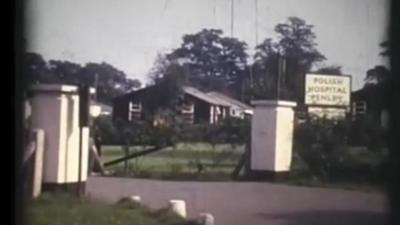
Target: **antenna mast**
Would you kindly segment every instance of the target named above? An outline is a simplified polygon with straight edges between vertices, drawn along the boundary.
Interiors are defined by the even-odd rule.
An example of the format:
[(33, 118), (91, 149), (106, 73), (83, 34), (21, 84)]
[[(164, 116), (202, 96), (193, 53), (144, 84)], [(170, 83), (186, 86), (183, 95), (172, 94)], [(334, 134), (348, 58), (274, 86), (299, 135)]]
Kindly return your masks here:
[(231, 37), (233, 37), (234, 31), (234, 0), (231, 0)]

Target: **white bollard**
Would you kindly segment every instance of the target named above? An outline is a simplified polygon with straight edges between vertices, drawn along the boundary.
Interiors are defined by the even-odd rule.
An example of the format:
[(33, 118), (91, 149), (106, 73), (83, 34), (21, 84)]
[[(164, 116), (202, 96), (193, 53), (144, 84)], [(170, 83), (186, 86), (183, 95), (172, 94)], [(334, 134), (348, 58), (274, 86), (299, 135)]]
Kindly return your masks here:
[(141, 197), (139, 196), (130, 196), (129, 198), (132, 202), (139, 203), (141, 202)]
[(175, 213), (181, 216), (181, 217), (186, 218), (186, 206), (185, 201), (181, 200), (170, 200), (169, 203), (169, 208)]
[(200, 213), (198, 219), (199, 224), (204, 225), (214, 225), (215, 220), (213, 215), (209, 213)]

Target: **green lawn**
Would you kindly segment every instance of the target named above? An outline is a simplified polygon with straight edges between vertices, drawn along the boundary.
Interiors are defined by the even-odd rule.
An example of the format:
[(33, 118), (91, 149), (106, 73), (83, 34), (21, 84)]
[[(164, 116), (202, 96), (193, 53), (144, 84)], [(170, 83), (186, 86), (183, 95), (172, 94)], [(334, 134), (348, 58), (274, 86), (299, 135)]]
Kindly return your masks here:
[[(244, 146), (234, 146), (227, 144), (220, 144), (213, 147), (211, 145), (202, 143), (193, 143), (189, 144), (181, 143), (174, 148), (170, 147), (161, 150), (139, 158), (130, 160), (128, 166), (128, 175), (139, 177), (174, 178), (192, 178), (200, 176), (204, 178), (211, 177), (228, 179), (244, 150)], [(103, 146), (102, 149), (104, 162), (123, 157), (124, 153), (121, 146)], [(106, 168), (115, 174), (123, 174), (124, 162)], [(149, 147), (139, 146), (131, 146), (130, 153), (143, 150)], [(204, 167), (200, 174), (197, 166), (199, 163)]]
[(88, 199), (81, 200), (64, 194), (43, 194), (40, 198), (28, 204), (27, 207), (26, 224), (31, 225), (191, 225), (195, 225), (194, 221), (187, 221), (172, 213), (165, 209), (155, 210), (151, 210), (143, 206), (135, 204), (123, 204), (107, 205), (88, 200)]
[[(115, 176), (129, 176), (143, 178), (165, 179), (172, 180), (182, 180), (223, 181), (232, 180), (231, 175), (240, 158), (244, 151), (244, 146), (232, 146), (228, 144), (222, 144), (214, 146), (204, 143), (182, 143), (173, 148), (167, 148), (136, 159), (129, 160), (128, 173), (124, 173), (124, 162), (106, 168)], [(347, 189), (361, 189), (369, 191), (377, 189), (376, 185), (371, 183), (360, 176), (355, 178), (340, 180), (328, 179), (322, 179), (313, 175), (304, 161), (303, 161), (294, 150), (293, 156), (291, 172), (288, 179), (284, 182), (292, 185), (319, 186)], [(349, 147), (343, 152), (345, 166), (356, 170), (361, 166), (370, 166), (377, 169), (382, 160), (380, 155), (372, 152), (364, 147)], [(103, 146), (103, 161), (106, 162), (118, 158), (123, 157), (124, 154), (121, 146)], [(141, 151), (150, 147), (136, 146), (131, 146), (130, 153)], [(199, 162), (203, 165), (204, 169), (200, 173), (197, 166)], [(242, 170), (240, 176), (244, 171)]]

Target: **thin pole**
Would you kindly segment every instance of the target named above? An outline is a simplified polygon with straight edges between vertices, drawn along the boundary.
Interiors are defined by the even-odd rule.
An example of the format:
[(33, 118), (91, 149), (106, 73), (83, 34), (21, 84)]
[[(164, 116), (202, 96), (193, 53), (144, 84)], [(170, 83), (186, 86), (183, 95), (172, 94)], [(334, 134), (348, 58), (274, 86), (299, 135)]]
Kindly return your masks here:
[(278, 54), (278, 69), (277, 84), (277, 100), (279, 100), (280, 94), (280, 78), (282, 70), (282, 63), (281, 56), (282, 55)]
[(95, 73), (95, 95), (94, 100), (97, 101), (97, 96), (98, 90), (97, 92), (98, 82), (98, 75), (99, 74)]
[[(258, 43), (258, 1), (256, 0), (254, 1), (255, 5), (254, 3), (255, 8), (254, 6), (255, 12), (255, 48), (257, 47)], [(249, 71), (250, 79), (250, 88), (253, 88), (253, 69), (251, 64), (250, 67)], [(254, 63), (253, 61), (252, 63)]]
[(216, 27), (217, 23), (217, 14), (216, 16), (217, 12), (217, 8), (216, 10), (217, 6), (217, 0), (214, 0), (214, 12), (213, 10), (214, 16), (214, 24)]
[(287, 57), (283, 56), (282, 61), (282, 82), (281, 82), (284, 86), (286, 82), (286, 80), (285, 82), (286, 76), (286, 58)]
[(255, 0), (255, 46), (259, 45), (258, 44), (258, 0)]
[(78, 177), (77, 192), (77, 196), (80, 197), (81, 197), (81, 190), (82, 172), (82, 139), (82, 128), (80, 125), (79, 130), (79, 151), (78, 168)]
[(231, 0), (231, 37), (233, 37), (234, 29), (234, 0)]

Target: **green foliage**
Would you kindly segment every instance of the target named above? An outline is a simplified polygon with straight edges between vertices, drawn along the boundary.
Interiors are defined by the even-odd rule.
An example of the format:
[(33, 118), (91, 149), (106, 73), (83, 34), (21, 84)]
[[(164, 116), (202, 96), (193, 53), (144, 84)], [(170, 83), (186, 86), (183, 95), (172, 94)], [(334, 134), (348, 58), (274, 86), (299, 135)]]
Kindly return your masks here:
[[(307, 122), (296, 127), (294, 135), (294, 148), (295, 154), (307, 165), (307, 173), (323, 181), (327, 181), (331, 182), (347, 180), (369, 182), (376, 182), (380, 180), (381, 171), (381, 167), (386, 155), (383, 151), (384, 145), (374, 149), (376, 151), (371, 151), (373, 146), (369, 145), (361, 150), (356, 150), (349, 145), (349, 141), (354, 132), (361, 132), (354, 129), (349, 121), (338, 121), (323, 119), (308, 120)], [(369, 138), (377, 138), (372, 136)]]
[(351, 129), (349, 137), (349, 142), (351, 145), (362, 146), (367, 146), (369, 150), (373, 151), (377, 151), (382, 148), (386, 147), (387, 139), (387, 130), (383, 128), (380, 124), (368, 119), (368, 117), (361, 117), (363, 118), (358, 118), (354, 121), (353, 121), (351, 125)]
[(106, 116), (102, 116), (96, 119), (94, 126), (96, 130), (101, 137), (104, 144), (121, 144), (129, 146), (134, 145), (163, 146), (172, 146), (179, 142), (208, 142), (214, 145), (220, 143), (229, 143), (232, 145), (239, 145), (244, 143), (249, 138), (250, 130), (250, 119), (228, 118), (215, 125), (205, 124), (188, 124), (179, 116), (168, 110), (165, 110), (158, 113), (158, 124), (153, 124), (147, 121), (133, 121), (129, 123), (121, 121), (117, 121), (113, 124), (110, 117)]
[(253, 71), (254, 80), (252, 89), (254, 98), (267, 99), (273, 99), (277, 97), (277, 77), (279, 69), (279, 61), (284, 59), (286, 63), (285, 71), (283, 71), (285, 75), (280, 81), (280, 98), (298, 101), (302, 100), (304, 85), (304, 77), (306, 73), (310, 71), (315, 64), (326, 59), (316, 48), (317, 45), (315, 41), (316, 37), (313, 31), (313, 26), (308, 24), (302, 19), (295, 17), (289, 17), (285, 23), (280, 23), (275, 26), (275, 31), (278, 35), (278, 40), (274, 41), (268, 38), (256, 47), (255, 61), (252, 69)]
[[(391, 105), (398, 103), (393, 101), (397, 101), (391, 97), (396, 96), (395, 91), (397, 89), (394, 82), (395, 78), (394, 74), (384, 65), (378, 65), (368, 70), (365, 77), (365, 84), (363, 88), (363, 92), (365, 93), (365, 97), (364, 97), (367, 102), (368, 107), (375, 110), (379, 110), (391, 108)], [(389, 53), (389, 41), (385, 41), (380, 45), (383, 49), (382, 56), (387, 57)]]
[(325, 66), (320, 68), (313, 72), (318, 74), (333, 75), (342, 75), (341, 66), (334, 65), (332, 66)]
[(385, 66), (379, 65), (380, 66), (375, 66), (375, 67), (367, 71), (366, 78), (365, 76), (366, 85), (371, 84), (380, 84), (386, 81), (390, 78), (391, 74), (390, 72)]
[(183, 172), (184, 168), (184, 166), (182, 164), (178, 163), (171, 163), (170, 165), (169, 163), (170, 170), (170, 174), (171, 176), (175, 176), (181, 174)]
[(87, 84), (93, 86), (97, 86), (97, 97), (99, 102), (110, 104), (113, 98), (138, 88), (142, 85), (139, 80), (127, 78), (126, 74), (109, 64), (104, 62), (102, 63), (88, 63), (83, 66), (79, 64), (67, 61), (51, 60), (48, 63), (40, 54), (34, 53), (26, 53), (25, 58), (24, 70), (30, 84), (44, 83), (55, 84), (72, 84), (70, 85)]
[(183, 36), (181, 46), (165, 56), (159, 56), (156, 61), (155, 66), (149, 75), (155, 83), (165, 74), (169, 67), (174, 66), (180, 66), (184, 72), (187, 83), (200, 89), (211, 90), (215, 90), (232, 93), (239, 96), (241, 91), (241, 84), (248, 74), (246, 70), (247, 60), (248, 56), (246, 52), (247, 44), (235, 38), (228, 37), (224, 37), (222, 30), (212, 29), (204, 29), (194, 34), (188, 34)]
[(138, 204), (122, 200), (114, 205), (107, 205), (95, 202), (88, 199), (79, 199), (69, 196), (56, 194), (51, 195), (45, 194), (41, 197), (27, 205), (27, 224), (36, 225), (130, 225), (190, 225), (195, 225), (196, 223), (184, 219), (166, 209), (153, 210)]
[(220, 151), (214, 151), (212, 152), (212, 156), (211, 158), (213, 163), (212, 165), (213, 167), (217, 167), (221, 165), (224, 161), (229, 160), (235, 160), (236, 157), (232, 154), (232, 150), (230, 149), (224, 149)]
[(150, 120), (157, 116), (161, 113), (166, 115), (165, 116), (169, 117), (167, 114), (171, 113), (177, 113), (182, 105), (183, 103), (183, 97), (184, 93), (182, 88), (186, 81), (186, 77), (182, 68), (176, 65), (172, 65), (167, 68), (163, 77), (157, 79), (156, 84), (148, 87), (142, 97), (142, 102), (144, 111), (144, 115)]
[(114, 125), (111, 117), (106, 115), (103, 115), (98, 117), (94, 120), (93, 127), (93, 132), (100, 137), (103, 145), (113, 145), (121, 143), (121, 139), (119, 131)]

